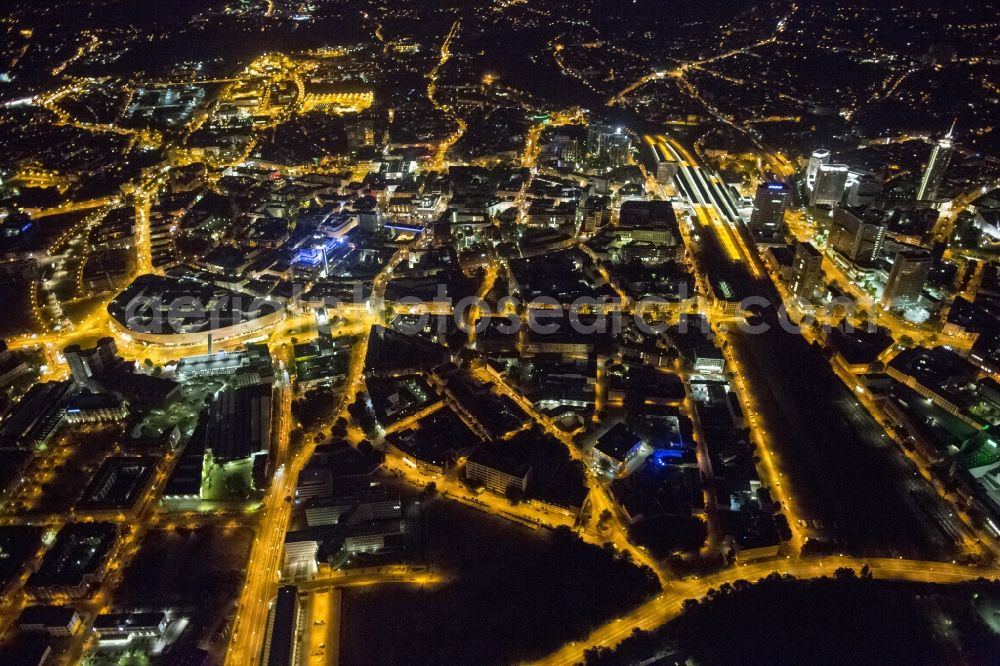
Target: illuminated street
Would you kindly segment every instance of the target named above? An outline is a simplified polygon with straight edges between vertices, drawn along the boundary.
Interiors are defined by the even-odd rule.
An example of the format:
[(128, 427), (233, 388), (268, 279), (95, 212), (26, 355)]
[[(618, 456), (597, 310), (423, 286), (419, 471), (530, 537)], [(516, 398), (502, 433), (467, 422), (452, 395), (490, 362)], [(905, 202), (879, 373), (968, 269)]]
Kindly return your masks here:
[[(819, 653), (836, 663), (987, 663), (1000, 650), (999, 597), (989, 584), (1000, 572), (1000, 241), (1000, 81), (994, 8), (988, 3), (696, 3), (494, 0), (479, 3), (323, 2), (126, 3), (98, 0), (88, 3), (11, 3), (0, 23), (0, 449), (0, 664), (434, 664), (803, 663)], [(782, 633), (762, 624), (792, 613), (805, 631)]]

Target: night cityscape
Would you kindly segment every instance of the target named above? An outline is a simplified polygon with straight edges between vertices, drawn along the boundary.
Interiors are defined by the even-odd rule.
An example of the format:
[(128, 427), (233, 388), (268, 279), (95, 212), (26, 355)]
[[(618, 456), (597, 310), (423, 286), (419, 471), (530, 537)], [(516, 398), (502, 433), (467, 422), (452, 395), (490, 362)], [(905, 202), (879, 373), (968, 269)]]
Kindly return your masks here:
[(702, 0), (7, 0), (0, 22), (0, 666), (348, 666), (1000, 664), (1000, 272), (1000, 15), (987, 0)]

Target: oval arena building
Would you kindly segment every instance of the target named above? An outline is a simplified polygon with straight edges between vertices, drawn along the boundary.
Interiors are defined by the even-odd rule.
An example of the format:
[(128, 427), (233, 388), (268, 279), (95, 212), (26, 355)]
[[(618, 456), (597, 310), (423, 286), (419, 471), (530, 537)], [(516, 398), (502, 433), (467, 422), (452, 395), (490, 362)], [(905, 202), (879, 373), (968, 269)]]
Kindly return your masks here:
[(117, 326), (134, 340), (149, 344), (179, 346), (204, 344), (209, 335), (218, 342), (251, 336), (281, 321), (285, 315), (284, 307), (280, 303), (227, 288), (209, 281), (190, 277), (144, 275), (137, 278), (108, 305), (108, 312)]

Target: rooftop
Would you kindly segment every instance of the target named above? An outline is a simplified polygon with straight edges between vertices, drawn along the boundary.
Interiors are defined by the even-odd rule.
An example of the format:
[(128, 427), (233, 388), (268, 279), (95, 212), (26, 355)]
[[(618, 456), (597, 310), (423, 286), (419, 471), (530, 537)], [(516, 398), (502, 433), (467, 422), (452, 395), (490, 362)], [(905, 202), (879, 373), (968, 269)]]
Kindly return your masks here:
[(111, 523), (70, 523), (61, 529), (52, 547), (47, 551), (40, 567), (28, 580), (26, 587), (33, 588), (76, 586), (83, 582), (84, 576), (96, 573), (102, 568), (118, 536), (118, 525)]
[(157, 459), (150, 457), (139, 457), (118, 456), (107, 458), (91, 481), (76, 508), (85, 510), (102, 509), (123, 509), (133, 507), (150, 482), (156, 469)]
[(595, 446), (598, 451), (611, 458), (619, 461), (624, 460), (627, 454), (635, 447), (641, 443), (641, 439), (623, 423), (619, 422), (600, 437)]

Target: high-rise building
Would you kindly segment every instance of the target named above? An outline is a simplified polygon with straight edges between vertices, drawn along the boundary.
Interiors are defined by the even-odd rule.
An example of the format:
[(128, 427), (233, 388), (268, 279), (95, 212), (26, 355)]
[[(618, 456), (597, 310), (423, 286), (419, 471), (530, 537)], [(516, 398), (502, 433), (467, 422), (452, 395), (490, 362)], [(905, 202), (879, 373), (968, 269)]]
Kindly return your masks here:
[(846, 186), (845, 204), (849, 207), (859, 207), (871, 205), (882, 191), (882, 179), (878, 174), (863, 170), (851, 169), (848, 175)]
[(809, 298), (820, 285), (822, 277), (822, 255), (811, 243), (797, 243), (793, 261), (793, 269), (794, 275), (791, 285), (791, 292), (800, 298)]
[(113, 338), (106, 337), (97, 341), (94, 348), (85, 350), (79, 345), (72, 345), (66, 348), (63, 353), (76, 385), (81, 388), (89, 386), (91, 379), (113, 368), (122, 361), (117, 352), (116, 344)]
[(756, 237), (774, 237), (781, 236), (785, 229), (784, 217), (791, 198), (791, 188), (781, 182), (770, 182), (759, 185), (755, 194), (754, 207), (750, 220), (750, 228)]
[(550, 153), (556, 157), (562, 163), (574, 163), (578, 161), (579, 155), (579, 143), (576, 137), (568, 134), (557, 134), (552, 140), (548, 148)]
[(595, 194), (585, 196), (580, 200), (577, 217), (580, 228), (584, 233), (591, 233), (611, 222), (611, 205), (609, 197)]
[(882, 296), (881, 302), (884, 307), (891, 308), (905, 307), (917, 304), (927, 280), (933, 261), (931, 253), (923, 250), (897, 252)]
[(810, 199), (810, 206), (816, 206), (821, 205), (834, 206), (840, 203), (843, 197), (850, 169), (847, 165), (839, 164), (826, 164), (819, 167)]
[(592, 159), (598, 160), (612, 167), (620, 167), (627, 164), (631, 147), (631, 143), (628, 134), (620, 127), (612, 127), (607, 125), (595, 124), (588, 127), (587, 148), (588, 156)]
[(806, 181), (807, 187), (811, 190), (813, 189), (818, 173), (821, 166), (829, 164), (830, 160), (830, 150), (820, 149), (813, 152), (810, 157), (806, 173)]
[(872, 265), (882, 249), (887, 229), (887, 225), (883, 222), (871, 222), (865, 221), (849, 210), (841, 208), (835, 208), (833, 215), (829, 243), (834, 249), (853, 262), (862, 265)]
[(917, 201), (923, 201), (934, 200), (942, 183), (950, 162), (954, 146), (953, 137), (954, 123), (947, 134), (936, 142), (933, 148), (928, 162), (925, 167), (917, 193)]
[(376, 143), (376, 135), (375, 122), (373, 118), (366, 116), (360, 116), (344, 124), (347, 141), (349, 150), (358, 150), (365, 148), (374, 147)]
[(589, 157), (596, 158), (600, 155), (605, 135), (613, 132), (614, 130), (608, 126), (601, 124), (592, 124), (588, 126), (587, 135), (586, 150)]
[(608, 136), (604, 145), (604, 152), (608, 161), (612, 166), (617, 167), (625, 166), (628, 162), (629, 155), (631, 144), (628, 136), (620, 132)]

